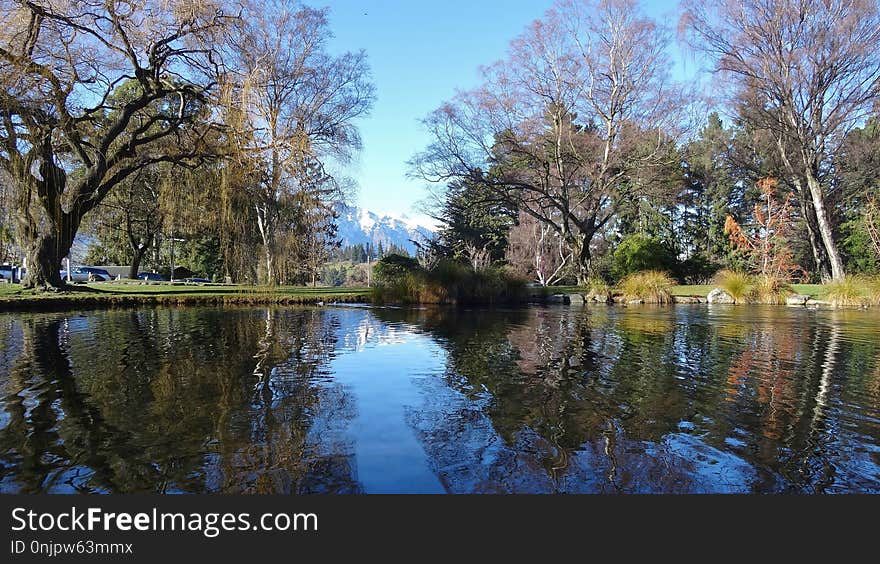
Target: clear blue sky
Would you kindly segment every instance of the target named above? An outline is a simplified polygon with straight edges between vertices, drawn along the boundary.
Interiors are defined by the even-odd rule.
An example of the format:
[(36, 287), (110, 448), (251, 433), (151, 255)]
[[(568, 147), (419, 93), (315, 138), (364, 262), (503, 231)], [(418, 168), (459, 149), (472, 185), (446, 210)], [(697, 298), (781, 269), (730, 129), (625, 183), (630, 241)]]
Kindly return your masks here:
[[(335, 36), (330, 47), (335, 52), (364, 48), (367, 53), (377, 91), (377, 100), (371, 115), (359, 121), (364, 147), (359, 159), (347, 172), (359, 185), (357, 204), (375, 212), (416, 215), (414, 205), (426, 196), (423, 182), (406, 178), (406, 161), (430, 141), (419, 121), (455, 94), (456, 89), (467, 89), (478, 85), (478, 68), (502, 58), (510, 41), (553, 5), (552, 0), (305, 0), (314, 7), (330, 7), (330, 25)], [(643, 4), (647, 12), (659, 21), (674, 27), (677, 0), (654, 0)]]

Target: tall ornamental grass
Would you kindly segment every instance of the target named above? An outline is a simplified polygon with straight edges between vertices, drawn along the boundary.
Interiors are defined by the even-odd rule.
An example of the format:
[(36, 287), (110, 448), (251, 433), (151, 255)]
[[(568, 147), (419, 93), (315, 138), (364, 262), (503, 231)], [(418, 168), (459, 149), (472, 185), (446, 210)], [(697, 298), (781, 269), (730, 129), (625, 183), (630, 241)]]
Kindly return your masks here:
[(673, 303), (673, 298), (670, 291), (677, 283), (668, 273), (655, 270), (648, 270), (627, 275), (618, 285), (618, 291), (623, 297), (624, 301), (634, 301), (639, 300), (651, 304), (666, 304)]

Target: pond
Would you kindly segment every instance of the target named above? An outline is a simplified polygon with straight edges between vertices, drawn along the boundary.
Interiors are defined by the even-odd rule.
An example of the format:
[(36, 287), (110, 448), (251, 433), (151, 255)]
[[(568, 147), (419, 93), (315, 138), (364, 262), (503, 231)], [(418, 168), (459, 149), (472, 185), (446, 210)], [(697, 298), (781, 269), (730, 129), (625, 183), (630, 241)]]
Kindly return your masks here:
[(0, 492), (364, 493), (383, 492), (513, 493), (880, 492), (880, 312), (773, 307), (681, 306), (667, 307), (536, 307), (514, 310), (413, 310), (370, 308), (156, 308), (55, 314), (0, 314)]

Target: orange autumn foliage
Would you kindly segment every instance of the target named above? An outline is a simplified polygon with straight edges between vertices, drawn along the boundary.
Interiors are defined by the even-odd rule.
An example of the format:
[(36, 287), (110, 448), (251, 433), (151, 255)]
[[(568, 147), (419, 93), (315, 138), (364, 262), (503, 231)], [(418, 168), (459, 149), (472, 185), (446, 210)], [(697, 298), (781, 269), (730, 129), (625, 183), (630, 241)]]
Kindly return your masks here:
[(795, 262), (794, 255), (788, 240), (792, 229), (792, 216), (791, 194), (787, 195), (784, 201), (780, 203), (777, 199), (778, 180), (768, 177), (758, 181), (757, 185), (762, 195), (760, 203), (756, 204), (753, 211), (754, 225), (743, 228), (730, 214), (726, 218), (724, 231), (738, 252), (743, 255), (753, 273), (782, 282), (788, 282), (803, 275), (803, 269)]

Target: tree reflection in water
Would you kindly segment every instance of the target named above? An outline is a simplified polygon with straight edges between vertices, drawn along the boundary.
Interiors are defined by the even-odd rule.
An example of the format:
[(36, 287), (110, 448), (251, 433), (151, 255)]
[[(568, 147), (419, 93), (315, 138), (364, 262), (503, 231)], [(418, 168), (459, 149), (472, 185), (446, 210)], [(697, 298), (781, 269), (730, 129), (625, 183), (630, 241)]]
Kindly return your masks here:
[(606, 308), (530, 309), (527, 313), (483, 312), (478, 321), (470, 314), (411, 313), (409, 322), (434, 336), (449, 351), (444, 383), (426, 390), (426, 404), (410, 410), (410, 422), (449, 490), (456, 492), (688, 492), (879, 491), (880, 479), (880, 434), (877, 386), (880, 326), (876, 317), (851, 321), (856, 312), (813, 312), (766, 308), (638, 308), (633, 310)]
[(162, 309), (127, 312), (107, 312), (69, 318), (57, 315), (19, 316), (15, 326), (19, 334), (6, 338), (5, 360), (10, 376), (3, 384), (4, 420), (0, 435), (2, 455), (2, 487), (3, 491), (190, 492), (274, 493), (312, 491), (359, 491), (349, 454), (342, 447), (327, 452), (310, 444), (309, 433), (317, 427), (335, 427), (351, 417), (351, 404), (342, 390), (315, 380), (334, 353), (335, 331), (319, 310), (301, 309), (279, 316), (264, 311), (182, 310)]
[(880, 317), (876, 312), (737, 307), (618, 308), (601, 306), (488, 311), (302, 308), (258, 309), (236, 308), (150, 309), (79, 314), (0, 314), (0, 490), (7, 492), (122, 492), (343, 493), (394, 487), (395, 476), (424, 482), (398, 485), (407, 491), (498, 492), (880, 492)]

